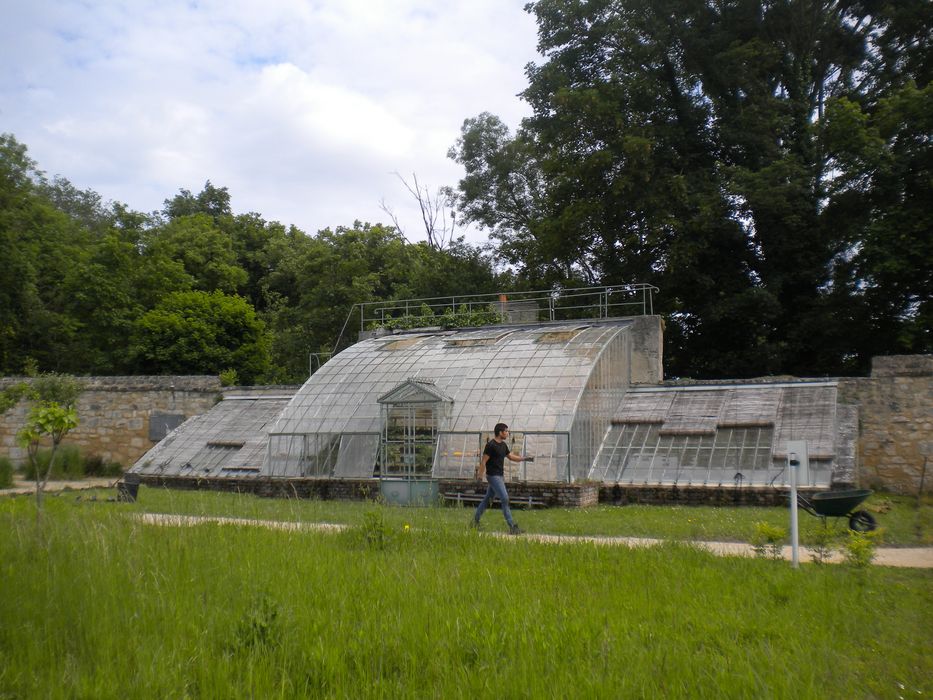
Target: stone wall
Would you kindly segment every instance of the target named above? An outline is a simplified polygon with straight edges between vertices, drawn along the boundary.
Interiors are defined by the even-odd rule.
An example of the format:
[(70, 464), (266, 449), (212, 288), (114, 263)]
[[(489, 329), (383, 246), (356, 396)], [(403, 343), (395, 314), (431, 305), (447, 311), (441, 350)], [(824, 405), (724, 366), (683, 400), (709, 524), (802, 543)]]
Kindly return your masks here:
[(898, 493), (916, 496), (922, 487), (924, 493), (933, 492), (933, 355), (875, 357), (873, 361), (871, 377), (839, 379), (839, 403), (844, 404), (858, 404), (859, 410), (858, 451), (858, 480), (860, 485), (872, 488), (881, 488)]
[[(737, 486), (723, 486), (717, 487), (697, 485), (691, 486), (663, 485), (602, 485), (599, 489), (599, 502), (614, 505), (640, 504), (645, 505), (728, 506), (787, 506), (789, 497), (789, 490), (784, 488)], [(798, 490), (801, 495), (808, 496), (823, 489), (802, 488)]]
[[(79, 426), (67, 436), (64, 444), (77, 446), (85, 456), (95, 455), (128, 468), (166, 434), (186, 419), (207, 412), (221, 396), (220, 380), (214, 376), (133, 376), (129, 377), (97, 377), (79, 378), (87, 385), (77, 402)], [(23, 401), (0, 417), (0, 454), (18, 463), (26, 459), (25, 450), (16, 444), (16, 433), (24, 423), (30, 405)], [(0, 378), (0, 389), (29, 379), (15, 378)]]
[(664, 323), (662, 318), (657, 315), (646, 315), (632, 318), (633, 323), (631, 331), (632, 340), (631, 363), (631, 381), (634, 386), (644, 384), (651, 385), (660, 384), (663, 380), (663, 339)]

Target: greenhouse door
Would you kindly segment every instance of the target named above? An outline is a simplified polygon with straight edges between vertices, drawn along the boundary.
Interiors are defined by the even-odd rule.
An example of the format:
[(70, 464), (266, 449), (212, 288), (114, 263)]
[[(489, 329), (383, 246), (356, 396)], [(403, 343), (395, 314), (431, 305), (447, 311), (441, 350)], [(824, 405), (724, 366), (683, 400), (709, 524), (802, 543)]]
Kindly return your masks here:
[(404, 403), (387, 405), (385, 428), (383, 443), (383, 472), (385, 476), (430, 476), (433, 464), (437, 434), (437, 419), (436, 402), (430, 403)]

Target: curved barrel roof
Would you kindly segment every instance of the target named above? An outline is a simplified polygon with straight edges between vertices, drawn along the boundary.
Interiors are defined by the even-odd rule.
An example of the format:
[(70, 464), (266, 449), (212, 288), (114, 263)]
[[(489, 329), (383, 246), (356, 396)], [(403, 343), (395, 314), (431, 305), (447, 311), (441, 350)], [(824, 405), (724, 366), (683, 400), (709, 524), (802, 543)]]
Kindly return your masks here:
[(526, 431), (569, 431), (582, 393), (598, 358), (611, 341), (632, 324), (628, 319), (611, 322), (523, 326), (495, 326), (481, 329), (413, 332), (363, 340), (332, 358), (303, 385), (269, 432), (275, 434), (380, 432), (382, 424), (380, 400), (416, 401), (419, 386), (429, 401), (432, 396), (448, 405), (444, 431), (488, 430), (500, 420)]

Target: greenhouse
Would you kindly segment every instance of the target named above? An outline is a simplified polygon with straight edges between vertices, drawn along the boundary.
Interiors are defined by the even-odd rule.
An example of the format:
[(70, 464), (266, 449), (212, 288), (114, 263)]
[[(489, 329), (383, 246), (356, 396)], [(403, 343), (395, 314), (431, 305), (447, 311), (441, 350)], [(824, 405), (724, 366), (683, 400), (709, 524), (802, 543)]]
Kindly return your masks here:
[(510, 425), (512, 452), (536, 457), (533, 462), (507, 463), (506, 478), (514, 482), (694, 486), (787, 486), (787, 442), (806, 441), (809, 455), (800, 485), (816, 487), (854, 482), (857, 408), (840, 403), (835, 380), (664, 382), (661, 368), (662, 322), (656, 315), (621, 318), (500, 324), (476, 328), (396, 330), (370, 334), (324, 363), (299, 389), (259, 396), (228, 396), (209, 412), (186, 421), (135, 464), (133, 472), (148, 476), (230, 480), (352, 480), (473, 482), (483, 448), (499, 421)]
[(425, 332), (400, 333), (362, 340), (331, 359), (300, 389), (270, 430), (267, 456), (262, 473), (271, 476), (472, 478), (482, 449), (496, 423), (503, 422), (512, 426), (513, 452), (536, 456), (535, 462), (525, 462), (513, 477), (531, 481), (571, 481), (587, 478), (614, 411), (632, 382), (633, 331), (646, 325), (648, 318), (582, 323), (550, 323)]

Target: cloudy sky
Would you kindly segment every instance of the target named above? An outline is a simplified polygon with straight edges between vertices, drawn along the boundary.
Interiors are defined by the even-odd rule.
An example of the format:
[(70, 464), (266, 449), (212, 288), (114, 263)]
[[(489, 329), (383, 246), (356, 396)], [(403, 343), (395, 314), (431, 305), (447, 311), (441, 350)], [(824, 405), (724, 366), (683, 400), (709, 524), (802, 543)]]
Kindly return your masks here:
[[(14, 134), (48, 175), (62, 174), (75, 184), (142, 211), (154, 211), (182, 187), (198, 193), (206, 180), (229, 189), (235, 213), (254, 212), (310, 232), (362, 221), (389, 221), (379, 207), (382, 200), (394, 210), (410, 239), (422, 238), (413, 200), (393, 173), (417, 177), (432, 189), (457, 182), (463, 171), (445, 156), (465, 119), (490, 110), (514, 128), (529, 109), (515, 95), (525, 87), (524, 65), (535, 58), (536, 26), (519, 0), (0, 0), (0, 131)], [(481, 232), (471, 231), (469, 240), (483, 240)]]

